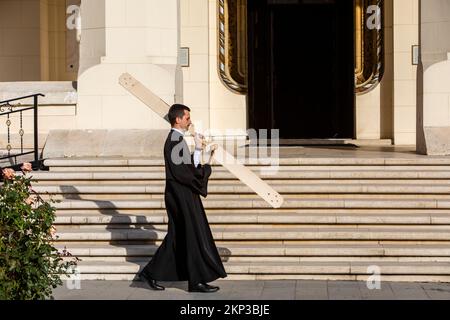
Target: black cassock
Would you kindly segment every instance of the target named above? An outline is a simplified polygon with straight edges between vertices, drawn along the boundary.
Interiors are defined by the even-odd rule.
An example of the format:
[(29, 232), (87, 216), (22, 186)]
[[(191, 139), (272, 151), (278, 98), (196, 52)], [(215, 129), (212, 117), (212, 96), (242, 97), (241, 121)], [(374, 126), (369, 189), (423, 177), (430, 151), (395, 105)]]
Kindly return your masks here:
[(142, 271), (146, 274), (157, 281), (188, 281), (193, 284), (210, 282), (227, 276), (225, 271), (212, 235), (200, 196), (206, 197), (208, 181), (211, 174), (211, 165), (200, 165), (196, 168), (186, 143), (179, 132), (171, 130), (164, 147), (164, 153), (166, 177), (165, 202), (167, 213), (169, 218), (168, 225), (168, 233), (152, 259)]

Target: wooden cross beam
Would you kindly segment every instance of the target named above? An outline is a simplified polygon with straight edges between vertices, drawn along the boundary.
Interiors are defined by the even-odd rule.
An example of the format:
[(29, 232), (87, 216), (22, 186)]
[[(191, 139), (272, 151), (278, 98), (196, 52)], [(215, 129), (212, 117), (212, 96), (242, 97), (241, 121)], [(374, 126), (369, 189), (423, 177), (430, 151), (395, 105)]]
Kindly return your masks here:
[[(214, 146), (215, 160), (218, 162), (237, 178), (249, 187), (270, 205), (274, 208), (280, 208), (284, 201), (283, 197), (270, 186), (260, 178), (252, 171), (240, 163), (229, 153), (225, 149), (219, 145)], [(149, 107), (160, 116), (168, 121), (167, 116), (170, 106), (152, 92), (141, 83), (128, 73), (125, 73), (119, 77), (119, 83), (132, 94)], [(214, 142), (207, 147), (211, 148)]]

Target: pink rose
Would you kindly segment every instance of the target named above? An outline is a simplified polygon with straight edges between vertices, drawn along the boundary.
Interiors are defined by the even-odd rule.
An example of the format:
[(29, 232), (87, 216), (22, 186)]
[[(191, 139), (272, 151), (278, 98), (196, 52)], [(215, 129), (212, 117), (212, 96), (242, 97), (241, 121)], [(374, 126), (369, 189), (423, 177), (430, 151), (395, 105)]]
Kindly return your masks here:
[(13, 180), (15, 176), (15, 171), (13, 169), (7, 168), (8, 169), (3, 169), (2, 171), (3, 175), (6, 180)]
[(29, 172), (33, 171), (32, 166), (32, 164), (30, 163), (24, 163), (22, 167), (21, 168), (22, 171), (25, 172)]

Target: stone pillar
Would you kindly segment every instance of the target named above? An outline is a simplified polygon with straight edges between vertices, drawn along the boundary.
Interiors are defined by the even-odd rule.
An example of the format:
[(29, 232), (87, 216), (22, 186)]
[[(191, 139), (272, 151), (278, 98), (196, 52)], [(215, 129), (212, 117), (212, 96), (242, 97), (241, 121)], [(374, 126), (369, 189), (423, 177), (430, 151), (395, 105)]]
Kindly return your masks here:
[(182, 67), (183, 73), (183, 90), (182, 94), (184, 103), (191, 108), (191, 117), (197, 129), (202, 132), (210, 128), (210, 117), (209, 98), (210, 94), (209, 85), (210, 78), (209, 59), (209, 49), (208, 45), (216, 45), (209, 43), (208, 34), (208, 0), (196, 0), (180, 1), (180, 2), (180, 20), (181, 30), (180, 35), (181, 47), (189, 48), (189, 67)]
[(434, 155), (450, 155), (450, 61), (449, 57), (450, 47), (450, 38), (448, 35), (450, 32), (450, 0), (420, 0), (420, 7), (421, 14), (420, 21), (421, 55), (421, 64), (418, 71), (418, 103), (417, 116), (418, 120), (417, 137), (417, 152), (421, 154)]
[(119, 76), (124, 72), (128, 72), (137, 78), (169, 104), (174, 103), (177, 92), (181, 89), (176, 87), (177, 77), (181, 73), (177, 64), (179, 36), (178, 0), (83, 0), (81, 10), (82, 30), (80, 48), (80, 69), (78, 81), (78, 98), (77, 129), (165, 129), (169, 128), (167, 123), (137, 99), (124, 90), (118, 83)]
[(394, 28), (393, 42), (394, 48), (394, 52), (393, 71), (394, 75), (393, 88), (394, 95), (393, 96), (393, 119), (394, 141), (395, 145), (416, 145), (416, 123), (417, 95), (416, 91), (417, 83), (417, 66), (413, 65), (411, 57), (413, 45), (418, 45), (419, 41), (418, 13), (419, 7), (417, 0), (405, 0), (403, 1), (393, 0), (394, 10), (393, 14)]

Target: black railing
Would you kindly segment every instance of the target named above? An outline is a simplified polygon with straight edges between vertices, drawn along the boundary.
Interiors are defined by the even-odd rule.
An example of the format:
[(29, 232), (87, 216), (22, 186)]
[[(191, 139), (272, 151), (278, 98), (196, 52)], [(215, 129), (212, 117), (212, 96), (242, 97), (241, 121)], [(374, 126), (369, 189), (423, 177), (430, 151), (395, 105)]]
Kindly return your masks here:
[[(6, 159), (10, 160), (10, 165), (6, 167), (12, 167), (14, 168), (20, 165), (17, 160), (18, 157), (29, 155), (34, 155), (34, 161), (27, 161), (32, 163), (34, 170), (38, 170), (41, 168), (41, 164), (39, 154), (38, 117), (38, 98), (46, 96), (42, 94), (35, 94), (33, 95), (25, 96), (4, 101), (0, 101), (0, 117), (6, 117), (7, 133), (7, 147), (6, 145), (7, 155), (0, 155), (0, 160), (4, 160)], [(25, 132), (23, 126), (23, 112), (31, 110), (34, 112), (34, 117), (33, 121), (34, 125), (33, 132), (34, 144), (33, 151), (25, 152), (24, 143), (24, 138)], [(13, 148), (11, 140), (11, 124), (12, 126), (11, 115), (19, 113), (20, 128), (19, 132), (20, 140), (20, 147), (16, 148), (21, 152), (12, 154), (11, 152)], [(16, 102), (23, 100), (30, 99), (33, 98), (33, 104), (22, 104)]]

